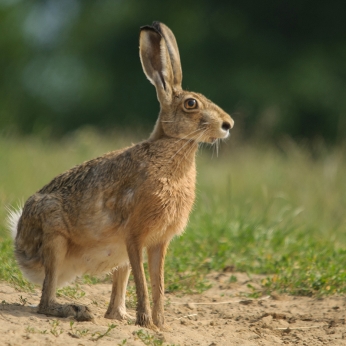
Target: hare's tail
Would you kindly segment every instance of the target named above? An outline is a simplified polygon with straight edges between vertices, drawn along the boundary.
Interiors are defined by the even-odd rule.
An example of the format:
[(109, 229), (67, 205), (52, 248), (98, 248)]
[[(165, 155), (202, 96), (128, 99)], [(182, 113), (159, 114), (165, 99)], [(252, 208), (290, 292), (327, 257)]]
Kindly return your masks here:
[(11, 235), (12, 239), (15, 239), (17, 234), (17, 229), (19, 220), (22, 214), (23, 207), (19, 204), (18, 204), (17, 208), (13, 207), (7, 207), (7, 209), (8, 213), (6, 222), (7, 226), (7, 228), (9, 231)]

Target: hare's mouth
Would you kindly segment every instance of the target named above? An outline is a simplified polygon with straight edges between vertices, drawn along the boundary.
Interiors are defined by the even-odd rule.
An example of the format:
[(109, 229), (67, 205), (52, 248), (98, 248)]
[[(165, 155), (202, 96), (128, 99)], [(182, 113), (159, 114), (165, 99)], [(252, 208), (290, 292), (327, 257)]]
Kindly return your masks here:
[(222, 133), (223, 131), (222, 135), (221, 135), (217, 137), (209, 137), (209, 143), (214, 143), (219, 139), (225, 139), (229, 137), (230, 136), (230, 132), (229, 130), (225, 131), (223, 129)]
[(224, 136), (220, 137), (224, 139), (229, 137), (230, 135), (230, 130), (229, 129), (225, 130), (223, 128), (222, 132), (223, 130), (223, 135)]

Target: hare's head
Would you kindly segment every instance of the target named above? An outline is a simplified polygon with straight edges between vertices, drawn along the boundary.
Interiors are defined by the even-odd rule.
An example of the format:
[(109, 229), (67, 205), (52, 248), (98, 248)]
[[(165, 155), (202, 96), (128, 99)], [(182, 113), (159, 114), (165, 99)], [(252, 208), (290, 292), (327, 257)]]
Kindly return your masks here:
[(157, 96), (161, 106), (160, 114), (154, 131), (151, 138), (156, 139), (165, 136), (176, 138), (192, 139), (198, 142), (206, 142), (210, 143), (221, 138), (228, 138), (230, 129), (235, 125), (233, 119), (219, 107), (202, 95), (194, 92), (184, 91), (181, 86), (182, 80), (182, 72), (178, 47), (174, 34), (164, 23), (154, 22), (152, 26), (145, 26), (141, 28), (140, 37), (140, 56), (144, 72), (149, 80), (155, 87), (157, 92)]

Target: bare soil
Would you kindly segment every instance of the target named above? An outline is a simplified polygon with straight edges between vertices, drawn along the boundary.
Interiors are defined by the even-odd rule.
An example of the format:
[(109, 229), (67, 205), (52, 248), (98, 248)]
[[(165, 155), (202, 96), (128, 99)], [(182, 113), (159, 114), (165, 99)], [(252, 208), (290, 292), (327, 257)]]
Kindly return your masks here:
[[(141, 328), (125, 321), (121, 322), (108, 320), (103, 317), (110, 297), (111, 284), (84, 285), (80, 286), (86, 293), (77, 303), (88, 305), (95, 315), (94, 322), (75, 322), (71, 327), (69, 319), (59, 319), (37, 314), (35, 305), (39, 302), (40, 290), (33, 293), (25, 293), (17, 291), (6, 283), (0, 283), (0, 345), (138, 345), (160, 345), (160, 339), (166, 345), (241, 345), (245, 346), (266, 345), (346, 345), (345, 307), (346, 303), (345, 297), (336, 296), (322, 298), (296, 297), (275, 294), (257, 299), (243, 298), (249, 292), (248, 283), (255, 287), (263, 277), (254, 276), (250, 279), (245, 273), (215, 273), (209, 277), (214, 287), (200, 295), (188, 295), (166, 294), (166, 320), (171, 330), (158, 333)], [(103, 336), (111, 323), (117, 326)], [(230, 275), (237, 276), (237, 282), (230, 283)], [(137, 335), (140, 328), (145, 332), (141, 334), (144, 341)], [(129, 313), (135, 316), (135, 309), (128, 308)], [(68, 298), (58, 298), (62, 301), (69, 302)]]

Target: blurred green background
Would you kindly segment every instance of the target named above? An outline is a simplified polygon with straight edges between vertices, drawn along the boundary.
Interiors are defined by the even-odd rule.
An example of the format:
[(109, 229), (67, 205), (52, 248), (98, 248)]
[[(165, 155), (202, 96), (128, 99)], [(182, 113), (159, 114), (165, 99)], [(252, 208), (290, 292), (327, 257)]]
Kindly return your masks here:
[(181, 1), (135, 0), (49, 0), (45, 1), (15, 0), (0, 0), (0, 131), (23, 134), (42, 133), (58, 137), (83, 125), (97, 126), (102, 129), (127, 127), (146, 130), (153, 125), (159, 110), (154, 89), (146, 79), (142, 71), (138, 54), (138, 35), (140, 26), (159, 20), (167, 24), (176, 35), (180, 49), (184, 76), (183, 87), (203, 93), (231, 114), (236, 122), (235, 133), (243, 139), (258, 138), (273, 140), (286, 135), (295, 139), (308, 138), (334, 144), (342, 141), (346, 128), (346, 2), (339, 0), (329, 2), (315, 1), (264, 1), (247, 0), (237, 1), (187, 0)]

